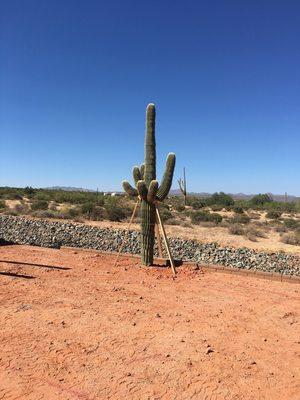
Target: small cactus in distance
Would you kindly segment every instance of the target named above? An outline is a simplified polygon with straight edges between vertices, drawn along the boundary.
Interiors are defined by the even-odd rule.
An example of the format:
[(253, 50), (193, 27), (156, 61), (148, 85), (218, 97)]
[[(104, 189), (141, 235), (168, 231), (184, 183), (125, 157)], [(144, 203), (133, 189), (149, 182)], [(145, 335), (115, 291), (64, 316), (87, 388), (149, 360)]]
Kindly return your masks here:
[(156, 178), (156, 154), (155, 131), (155, 120), (156, 114), (155, 105), (151, 103), (147, 106), (146, 113), (145, 155), (144, 163), (140, 167), (136, 166), (133, 169), (133, 176), (135, 187), (131, 186), (129, 182), (123, 180), (123, 188), (130, 196), (139, 197), (141, 201), (141, 209), (140, 213), (141, 219), (141, 257), (143, 265), (153, 265), (153, 260), (155, 233), (156, 211), (156, 203), (164, 200), (167, 196), (171, 187), (175, 165), (175, 153), (169, 153), (167, 157), (166, 168), (160, 186)]
[(181, 178), (179, 178), (178, 182), (180, 191), (181, 191), (184, 197), (184, 204), (186, 207), (187, 201), (187, 196), (186, 183), (186, 179), (185, 168), (183, 168), (183, 179)]

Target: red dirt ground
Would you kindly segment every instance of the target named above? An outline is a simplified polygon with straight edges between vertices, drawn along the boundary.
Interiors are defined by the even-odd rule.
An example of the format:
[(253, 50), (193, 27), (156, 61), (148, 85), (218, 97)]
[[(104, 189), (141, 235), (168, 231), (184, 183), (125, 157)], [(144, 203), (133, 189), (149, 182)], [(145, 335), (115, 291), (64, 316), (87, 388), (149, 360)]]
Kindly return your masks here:
[[(141, 268), (137, 259), (121, 258), (119, 267), (113, 267), (114, 257), (88, 252), (49, 249), (24, 246), (0, 247), (0, 325), (0, 399), (93, 400), (111, 399), (156, 400), (160, 399), (183, 400), (195, 399), (300, 400), (299, 284), (271, 281), (254, 277), (208, 272), (204, 274), (187, 266), (179, 268), (177, 277), (173, 281), (169, 268)], [(6, 263), (2, 260), (19, 261), (23, 264)], [(62, 267), (67, 269), (57, 269), (44, 266)]]

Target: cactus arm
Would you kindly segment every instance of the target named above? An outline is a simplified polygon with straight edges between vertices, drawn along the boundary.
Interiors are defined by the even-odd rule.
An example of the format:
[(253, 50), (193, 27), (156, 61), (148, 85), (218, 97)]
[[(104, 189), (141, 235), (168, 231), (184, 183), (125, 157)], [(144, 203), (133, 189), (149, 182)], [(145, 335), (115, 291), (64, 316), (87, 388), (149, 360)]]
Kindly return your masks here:
[(139, 195), (143, 200), (147, 201), (147, 198), (148, 190), (144, 180), (139, 180), (137, 183), (137, 190)]
[(156, 179), (156, 155), (155, 132), (155, 117), (156, 113), (154, 104), (150, 104), (147, 106), (146, 117), (146, 126), (145, 149), (145, 165), (144, 180), (148, 188), (151, 181)]
[(142, 180), (142, 177), (141, 176), (139, 167), (135, 166), (134, 168), (133, 166), (133, 177), (135, 184), (136, 185), (138, 184), (136, 183), (140, 180)]
[(140, 167), (140, 170), (141, 180), (145, 179), (144, 178), (145, 169), (145, 165), (143, 162)]
[(169, 153), (168, 158), (167, 156), (166, 167), (165, 172), (160, 186), (157, 193), (157, 197), (161, 202), (165, 199), (168, 194), (172, 184), (172, 180), (175, 166), (176, 158), (174, 153)]
[(138, 191), (130, 185), (130, 183), (126, 181), (123, 181), (122, 184), (124, 190), (128, 195), (133, 197), (138, 196)]
[(156, 196), (158, 189), (159, 186), (158, 181), (154, 180), (153, 179), (150, 183), (148, 190), (147, 201), (150, 203), (152, 203), (156, 200)]

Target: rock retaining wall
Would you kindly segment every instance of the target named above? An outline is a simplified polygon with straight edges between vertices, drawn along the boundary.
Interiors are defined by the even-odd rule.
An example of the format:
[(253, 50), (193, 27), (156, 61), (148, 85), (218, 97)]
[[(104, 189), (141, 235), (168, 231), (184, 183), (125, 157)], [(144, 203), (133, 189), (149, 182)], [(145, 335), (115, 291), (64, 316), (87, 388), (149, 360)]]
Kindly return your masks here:
[[(119, 247), (124, 236), (124, 230), (120, 229), (101, 228), (82, 224), (66, 222), (42, 220), (33, 220), (22, 217), (0, 215), (0, 241), (12, 242), (18, 244), (25, 244), (46, 247), (58, 248), (61, 246), (66, 246), (87, 248), (105, 251), (118, 251)], [(170, 244), (174, 258), (177, 259), (189, 260), (205, 264), (218, 264), (231, 267), (281, 273), (285, 275), (293, 275), (300, 276), (300, 258), (294, 255), (280, 252), (271, 253), (261, 252), (246, 248), (242, 248), (222, 247), (215, 243), (208, 243), (206, 244), (191, 240), (185, 240), (178, 238), (170, 238)], [(140, 252), (139, 237), (139, 232), (131, 231), (123, 248), (123, 252), (136, 254)]]

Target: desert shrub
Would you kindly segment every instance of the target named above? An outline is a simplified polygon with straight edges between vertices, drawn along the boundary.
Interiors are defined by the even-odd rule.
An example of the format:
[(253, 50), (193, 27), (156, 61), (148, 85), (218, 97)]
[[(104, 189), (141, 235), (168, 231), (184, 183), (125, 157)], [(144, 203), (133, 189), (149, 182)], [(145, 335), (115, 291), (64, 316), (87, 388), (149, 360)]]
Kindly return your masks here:
[(283, 233), (287, 232), (288, 228), (287, 230), (287, 227), (282, 224), (278, 224), (280, 225), (276, 225), (274, 228), (275, 231), (279, 233)]
[(40, 210), (44, 210), (48, 209), (48, 202), (45, 200), (37, 200), (32, 203), (31, 208), (33, 211)]
[[(51, 199), (59, 203), (82, 204), (89, 202), (93, 202), (98, 204), (103, 203), (101, 205), (105, 204), (104, 203), (104, 198), (103, 194), (98, 193), (94, 192), (76, 191), (68, 191), (58, 190), (56, 191), (49, 191), (47, 192), (51, 194)], [(107, 198), (111, 198), (111, 196), (107, 196)]]
[(201, 222), (213, 222), (217, 224), (221, 222), (222, 221), (222, 217), (220, 214), (214, 213), (210, 213), (207, 211), (193, 211), (195, 212), (191, 212), (190, 216), (192, 224), (198, 224)]
[(191, 228), (192, 226), (192, 224), (188, 221), (183, 221), (179, 224), (184, 227)]
[(266, 236), (264, 232), (252, 226), (247, 226), (245, 229), (245, 233), (246, 237), (254, 237), (265, 238)]
[(24, 214), (28, 213), (29, 209), (28, 205), (23, 203), (18, 203), (20, 204), (16, 204), (13, 208), (14, 211), (18, 214)]
[(0, 201), (0, 209), (5, 209), (6, 208), (6, 204), (5, 201), (1, 200)]
[(53, 211), (57, 211), (57, 206), (59, 205), (55, 202), (51, 202), (48, 208), (49, 208), (49, 210)]
[(173, 206), (175, 211), (181, 212), (185, 211), (185, 206), (181, 204), (177, 204)]
[[(88, 219), (93, 220), (102, 220), (105, 218), (109, 219), (113, 221), (117, 221), (119, 220), (117, 215), (118, 211), (118, 206), (108, 205), (106, 209), (104, 211), (104, 208), (96, 205), (95, 203), (91, 202), (87, 202), (83, 204), (82, 204), (80, 208), (73, 208), (69, 209), (69, 214), (72, 218), (77, 217), (80, 215), (80, 209), (83, 216), (84, 216)], [(115, 215), (113, 211), (114, 207), (116, 209), (116, 213)], [(75, 210), (75, 211), (71, 211), (71, 210)], [(120, 216), (121, 218), (121, 213)]]
[(17, 216), (18, 214), (18, 212), (13, 209), (8, 209), (3, 213), (6, 215)]
[(248, 215), (244, 214), (236, 214), (231, 218), (230, 217), (229, 222), (235, 224), (235, 223), (240, 224), (248, 224), (250, 221), (250, 217)]
[(208, 211), (195, 211), (190, 213), (191, 222), (195, 224), (199, 224), (197, 223), (204, 221), (208, 221), (209, 219), (209, 215), (210, 215)]
[(236, 205), (232, 208), (235, 213), (239, 214), (243, 214), (244, 212), (244, 211), (243, 207)]
[(167, 220), (166, 224), (171, 225), (181, 225), (181, 221), (175, 218), (171, 218)]
[(286, 219), (285, 218), (283, 222), (286, 227), (290, 229), (294, 229), (298, 228), (300, 224), (298, 220), (293, 219), (289, 218)]
[(80, 215), (80, 209), (78, 208), (73, 207), (68, 209), (68, 213), (70, 217), (70, 218), (74, 218)]
[(234, 201), (232, 197), (230, 195), (226, 194), (223, 192), (218, 192), (220, 193), (215, 193), (210, 197), (211, 204), (216, 204), (224, 206), (230, 206), (234, 205)]
[(242, 235), (244, 234), (244, 230), (243, 226), (237, 223), (233, 223), (232, 225), (229, 225), (228, 229), (229, 233), (233, 234), (234, 235)]
[(166, 203), (160, 203), (160, 210), (167, 209), (165, 210), (170, 210), (170, 205)]
[(54, 211), (48, 210), (36, 210), (31, 213), (32, 216), (39, 218), (59, 218), (58, 213), (57, 215)]
[(34, 195), (35, 191), (32, 187), (25, 187), (24, 190), (24, 195), (30, 198), (31, 197)]
[(222, 205), (216, 204), (214, 204), (210, 207), (212, 211), (222, 211), (224, 207)]
[(300, 233), (298, 232), (294, 232), (296, 233), (288, 233), (283, 235), (281, 239), (282, 242), (287, 244), (296, 245), (300, 246)]
[(273, 200), (270, 195), (266, 194), (257, 194), (259, 195), (255, 195), (250, 201), (251, 204), (255, 206), (262, 206), (266, 203), (269, 203), (273, 201)]
[(34, 200), (47, 201), (48, 203), (51, 199), (51, 194), (45, 191), (40, 191), (36, 192), (36, 193), (34, 197)]
[(282, 213), (279, 211), (271, 210), (267, 212), (266, 217), (266, 218), (271, 219), (276, 219), (280, 218)]
[(110, 204), (106, 204), (105, 207), (104, 214), (104, 218), (109, 220), (112, 221), (116, 221), (118, 222), (123, 220), (127, 217), (128, 213), (128, 210), (126, 213), (125, 209), (117, 205)]
[(259, 213), (253, 212), (248, 212), (248, 215), (250, 219), (252, 219), (256, 220), (260, 219), (261, 215)]
[(212, 213), (211, 215), (210, 213), (210, 221), (211, 221), (217, 224), (221, 223), (223, 218), (220, 214), (216, 213)]
[(23, 200), (23, 196), (19, 194), (13, 194), (9, 195), (8, 197), (6, 197), (7, 199), (18, 200)]
[(204, 203), (200, 200), (195, 200), (191, 202), (191, 206), (194, 210), (198, 210), (204, 207), (205, 207), (205, 203)]
[(90, 217), (93, 211), (95, 206), (93, 202), (86, 202), (81, 205), (81, 210), (82, 214), (88, 215), (88, 217)]
[(168, 209), (164, 208), (160, 208), (160, 212), (161, 218), (164, 222), (167, 221), (171, 220), (173, 216), (171, 212)]

